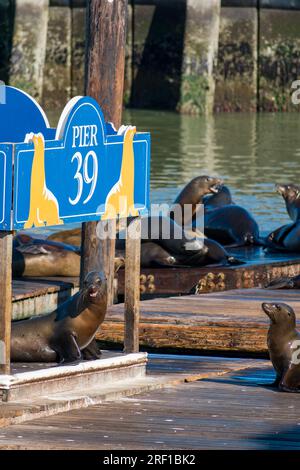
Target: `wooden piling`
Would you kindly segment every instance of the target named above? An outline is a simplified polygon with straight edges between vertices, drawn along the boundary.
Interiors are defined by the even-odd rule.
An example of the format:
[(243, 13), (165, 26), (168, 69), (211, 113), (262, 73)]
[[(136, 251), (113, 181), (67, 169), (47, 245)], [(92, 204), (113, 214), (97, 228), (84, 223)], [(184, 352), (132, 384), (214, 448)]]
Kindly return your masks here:
[(12, 232), (0, 232), (0, 254), (1, 258), (0, 269), (0, 374), (10, 374), (10, 351), (12, 304), (12, 241), (13, 239)]
[[(87, 37), (86, 70), (85, 89), (86, 95), (90, 96), (97, 100), (103, 110), (106, 121), (113, 122), (116, 128), (120, 127), (122, 114), (125, 59), (126, 29), (128, 0), (88, 0), (87, 5)], [(103, 240), (98, 239), (96, 232), (98, 222), (83, 223), (81, 283), (88, 272), (95, 269), (103, 269), (108, 277), (109, 287), (109, 303), (113, 303), (113, 289), (115, 242), (111, 239)], [(108, 222), (110, 231), (114, 232), (114, 221)]]

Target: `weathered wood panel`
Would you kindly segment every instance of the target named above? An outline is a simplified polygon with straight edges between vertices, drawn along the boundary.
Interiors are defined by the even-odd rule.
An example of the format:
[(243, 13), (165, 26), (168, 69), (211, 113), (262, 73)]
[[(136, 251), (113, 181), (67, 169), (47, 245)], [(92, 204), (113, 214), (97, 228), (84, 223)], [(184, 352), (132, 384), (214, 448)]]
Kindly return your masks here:
[[(270, 383), (274, 377), (272, 369), (262, 369), (254, 364), (253, 369), (232, 373), (220, 378), (215, 378), (146, 393), (130, 398), (125, 398), (117, 403), (108, 403), (58, 416), (36, 420), (24, 425), (12, 426), (1, 433), (0, 443), (2, 447), (56, 449), (139, 449), (152, 450), (187, 449), (213, 449), (300, 450), (299, 415), (297, 411), (299, 406), (299, 395), (278, 392), (268, 387), (264, 387), (261, 383)], [(288, 454), (276, 454), (276, 459), (284, 464)]]
[[(141, 270), (140, 287), (142, 298), (152, 297), (160, 295), (173, 295), (195, 293), (205, 293), (223, 291), (231, 289), (262, 287), (272, 280), (282, 276), (291, 276), (300, 274), (300, 258), (290, 259), (286, 256), (275, 255), (271, 258), (261, 258), (239, 266), (229, 267), (220, 266), (197, 268), (149, 268)], [(118, 274), (118, 294), (124, 295), (124, 271), (120, 270)]]
[[(128, 0), (118, 0), (118, 2), (108, 2), (104, 0), (89, 0), (87, 4), (87, 34), (86, 39), (87, 43), (85, 93), (98, 101), (104, 114), (105, 120), (114, 124), (116, 128), (120, 127), (122, 114), (125, 60), (126, 32)], [(83, 223), (81, 282), (89, 271), (96, 269), (104, 269), (108, 279), (108, 302), (113, 304), (114, 257), (115, 249), (115, 241), (111, 239), (101, 240), (97, 236), (97, 222)], [(113, 229), (115, 222), (108, 222)]]
[[(199, 351), (203, 350), (218, 351), (235, 351), (265, 354), (267, 350), (266, 338), (269, 325), (269, 318), (262, 312), (261, 303), (265, 301), (280, 301), (290, 303), (298, 311), (300, 321), (300, 291), (294, 290), (275, 291), (259, 289), (250, 289), (248, 290), (237, 290), (198, 296), (187, 296), (155, 299), (141, 302), (140, 325), (140, 345), (148, 347)], [(122, 303), (111, 307), (98, 335), (99, 339), (110, 342), (123, 343), (123, 308)]]
[(12, 233), (6, 232), (0, 232), (0, 254), (1, 258), (0, 269), (0, 374), (8, 374), (10, 371), (10, 349), (11, 327), (12, 299), (12, 240), (13, 238)]

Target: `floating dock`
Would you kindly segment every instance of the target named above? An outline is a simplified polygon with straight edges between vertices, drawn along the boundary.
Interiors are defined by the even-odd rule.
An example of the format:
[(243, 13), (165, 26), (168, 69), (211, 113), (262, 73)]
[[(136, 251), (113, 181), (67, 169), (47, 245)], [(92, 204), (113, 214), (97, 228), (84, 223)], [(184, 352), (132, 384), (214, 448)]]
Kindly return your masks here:
[[(196, 352), (210, 351), (244, 353), (267, 354), (267, 348), (266, 342), (269, 320), (260, 307), (263, 302), (267, 301), (285, 302), (291, 305), (298, 314), (299, 324), (300, 326), (300, 290), (243, 289), (203, 295), (195, 295), (154, 299), (141, 302), (140, 325), (140, 345), (149, 348), (157, 348), (161, 350), (170, 350)], [(123, 304), (111, 306), (105, 320), (98, 335), (98, 339), (109, 342), (122, 343), (123, 339)]]
[[(262, 287), (272, 280), (282, 276), (291, 276), (300, 274), (300, 254), (296, 255), (276, 253), (265, 253), (261, 247), (242, 247), (228, 250), (230, 254), (245, 261), (245, 264), (232, 266), (208, 266), (200, 268), (196, 267), (156, 268), (141, 269), (140, 288), (141, 298), (145, 299), (159, 296), (182, 295), (193, 293), (204, 293), (224, 291), (232, 289), (236, 289)], [(124, 295), (124, 287), (125, 279), (124, 270), (120, 270), (118, 274), (118, 293), (120, 296)]]
[[(291, 276), (300, 274), (300, 255), (274, 254), (265, 254), (260, 247), (254, 248), (242, 248), (230, 250), (233, 255), (241, 257), (247, 262), (243, 265), (227, 267), (221, 266), (209, 266), (201, 268), (150, 268), (141, 270), (140, 285), (141, 299), (192, 294), (194, 293), (203, 294), (214, 292), (221, 292), (234, 289), (245, 289), (261, 287), (272, 280), (282, 276)], [(79, 290), (79, 279), (74, 277), (60, 277), (50, 278), (26, 278), (13, 280), (13, 320), (51, 312), (61, 303)], [(116, 292), (121, 300), (124, 296), (124, 270), (120, 270), (116, 282)]]

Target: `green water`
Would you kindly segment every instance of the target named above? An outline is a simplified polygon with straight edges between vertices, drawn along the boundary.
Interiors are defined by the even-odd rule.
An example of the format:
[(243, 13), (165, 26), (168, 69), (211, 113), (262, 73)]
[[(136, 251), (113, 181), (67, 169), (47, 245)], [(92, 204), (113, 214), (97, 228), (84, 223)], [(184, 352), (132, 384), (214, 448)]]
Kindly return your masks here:
[(195, 176), (205, 174), (221, 176), (232, 190), (236, 202), (242, 205), (254, 214), (263, 233), (289, 221), (283, 200), (274, 190), (274, 184), (289, 182), (300, 183), (300, 117), (296, 114), (223, 114), (210, 117), (199, 117), (183, 116), (173, 113), (151, 111), (125, 110), (123, 122), (136, 124), (139, 130), (149, 130), (152, 136), (151, 202), (171, 202), (182, 186)]
[[(300, 118), (298, 114), (224, 114), (208, 117), (183, 116), (175, 113), (138, 110), (124, 110), (123, 124), (136, 124), (139, 130), (150, 131), (152, 136), (151, 185), (151, 202), (171, 202), (185, 183), (197, 175), (204, 174), (220, 176), (232, 190), (235, 201), (251, 211), (256, 218), (262, 231), (266, 232), (289, 221), (282, 198), (274, 192), (275, 182), (291, 182), (300, 183)], [(57, 117), (52, 113), (50, 117), (52, 126), (57, 125)]]

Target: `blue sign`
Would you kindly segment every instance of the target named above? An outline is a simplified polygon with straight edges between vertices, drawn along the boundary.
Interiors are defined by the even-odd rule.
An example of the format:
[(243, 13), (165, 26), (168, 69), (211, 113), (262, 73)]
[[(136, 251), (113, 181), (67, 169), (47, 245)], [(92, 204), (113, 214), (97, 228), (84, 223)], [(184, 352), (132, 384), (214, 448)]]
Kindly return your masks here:
[[(146, 133), (137, 133), (134, 126), (122, 126), (117, 133), (112, 125), (105, 122), (102, 112), (96, 101), (88, 97), (75, 97), (67, 104), (60, 118), (57, 129), (51, 129), (44, 113), (38, 105), (32, 106), (33, 99), (13, 88), (7, 87), (6, 105), (0, 105), (0, 119), (5, 123), (5, 108), (9, 108), (12, 99), (14, 113), (17, 108), (16, 103), (19, 99), (23, 107), (25, 95), (30, 102), (27, 116), (21, 111), (22, 120), (16, 117), (18, 125), (17, 138), (12, 138), (10, 119), (0, 132), (1, 141), (7, 141), (7, 135), (14, 144), (0, 145), (0, 179), (3, 183), (3, 195), (0, 191), (0, 201), (3, 201), (3, 218), (0, 211), (0, 229), (29, 229), (33, 227), (53, 226), (76, 222), (142, 215), (149, 210), (150, 162), (150, 135)], [(14, 181), (12, 219), (10, 224), (12, 193), (12, 181)], [(14, 165), (14, 178), (12, 178), (12, 160)]]

